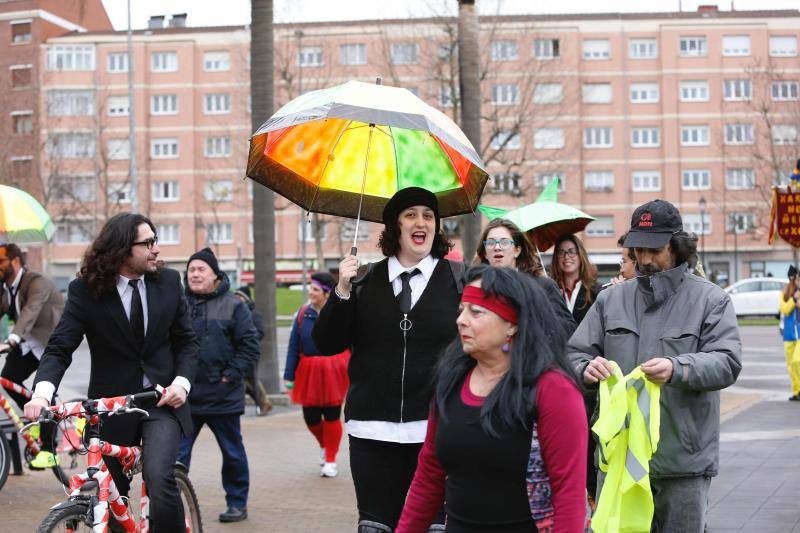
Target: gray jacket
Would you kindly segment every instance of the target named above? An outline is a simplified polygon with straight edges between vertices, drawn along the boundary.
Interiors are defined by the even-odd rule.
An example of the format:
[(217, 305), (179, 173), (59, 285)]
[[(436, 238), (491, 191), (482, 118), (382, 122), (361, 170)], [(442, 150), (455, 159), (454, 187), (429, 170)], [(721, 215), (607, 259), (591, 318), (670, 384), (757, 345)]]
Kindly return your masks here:
[(581, 378), (589, 361), (599, 355), (617, 362), (625, 375), (642, 363), (655, 357), (667, 357), (673, 362), (673, 375), (669, 383), (662, 386), (660, 436), (658, 448), (650, 463), (651, 477), (679, 477), (717, 474), (719, 458), (719, 390), (734, 384), (741, 369), (741, 343), (736, 316), (728, 295), (713, 283), (688, 272), (685, 264), (649, 277), (640, 277), (603, 290), (567, 345), (568, 357)]

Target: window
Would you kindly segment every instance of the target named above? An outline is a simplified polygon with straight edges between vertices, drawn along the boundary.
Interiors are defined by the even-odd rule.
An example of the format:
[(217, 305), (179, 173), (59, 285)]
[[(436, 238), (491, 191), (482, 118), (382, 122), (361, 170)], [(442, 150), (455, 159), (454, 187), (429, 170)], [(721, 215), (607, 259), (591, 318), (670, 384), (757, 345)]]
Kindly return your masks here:
[(656, 147), (660, 146), (660, 132), (658, 127), (634, 127), (631, 131), (631, 143), (632, 147)]
[(585, 128), (583, 134), (584, 148), (608, 148), (613, 146), (613, 133), (611, 127), (591, 127), (589, 128)]
[(32, 35), (32, 21), (28, 20), (22, 20), (18, 21), (10, 21), (11, 29), (11, 42), (15, 44), (28, 43), (31, 41)]
[(510, 40), (503, 40), (499, 41), (495, 41), (491, 42), (490, 54), (493, 61), (512, 61), (518, 59), (518, 46), (516, 41)]
[(769, 39), (769, 55), (775, 57), (793, 57), (798, 55), (797, 37), (793, 36), (771, 36)]
[(778, 101), (785, 100), (798, 100), (798, 81), (777, 81), (771, 83), (771, 92), (772, 100)]
[(231, 154), (231, 138), (228, 136), (214, 136), (210, 137), (206, 137), (204, 145), (204, 156), (212, 158), (217, 157), (229, 157)]
[(158, 237), (158, 245), (175, 245), (180, 244), (180, 224), (156, 224), (156, 234)]
[(681, 129), (681, 146), (707, 146), (710, 142), (710, 130), (709, 126), (683, 126)]
[(545, 83), (543, 84), (537, 84), (534, 89), (533, 98), (533, 104), (556, 104), (561, 102), (563, 97), (563, 91), (561, 83)]
[(151, 140), (150, 152), (152, 159), (171, 159), (179, 157), (178, 144), (178, 138), (158, 138)]
[(607, 170), (605, 171), (587, 171), (584, 177), (584, 187), (586, 191), (603, 192), (609, 192), (613, 190), (614, 184), (614, 176), (613, 171)]
[(218, 93), (214, 94), (208, 94), (204, 95), (204, 114), (226, 114), (231, 112), (231, 102), (230, 95), (226, 93)]
[(130, 102), (128, 96), (110, 96), (107, 101), (107, 112), (109, 116), (128, 116), (130, 112)]
[(534, 149), (562, 149), (565, 145), (564, 130), (561, 128), (542, 128), (534, 130)]
[(152, 183), (151, 190), (152, 198), (153, 202), (177, 202), (180, 198), (179, 185), (179, 181), (155, 181)]
[(130, 159), (130, 140), (126, 138), (124, 139), (108, 139), (107, 144), (107, 157), (111, 160), (123, 160)]
[(91, 116), (95, 113), (94, 91), (90, 90), (52, 90), (47, 92), (47, 104), (49, 116)]
[(693, 169), (691, 170), (684, 170), (682, 173), (682, 186), (683, 190), (703, 190), (710, 189), (710, 171), (705, 169)]
[(11, 177), (15, 179), (22, 179), (31, 178), (33, 171), (32, 156), (13, 156), (9, 158), (11, 165)]
[(653, 192), (661, 190), (661, 175), (659, 171), (634, 171), (632, 174), (632, 186), (633, 192)]
[(658, 83), (631, 83), (630, 88), (630, 99), (631, 103), (658, 103), (660, 96)]
[(232, 234), (233, 230), (231, 223), (214, 223), (212, 224), (207, 224), (206, 227), (207, 238), (206, 239), (208, 244), (228, 244), (233, 242)]
[(521, 194), (520, 183), (520, 174), (512, 172), (505, 173), (492, 174), (488, 183), (489, 187), (489, 192), (497, 194), (508, 194), (513, 196), (517, 196)]
[(46, 53), (46, 66), (48, 71), (91, 71), (95, 70), (95, 48), (91, 45), (59, 45), (48, 47)]
[(698, 57), (707, 55), (707, 42), (705, 36), (693, 36), (691, 37), (681, 37), (679, 43), (680, 55), (683, 57)]
[(127, 204), (131, 202), (131, 191), (130, 182), (126, 181), (127, 182), (112, 182), (108, 184), (107, 193), (107, 200), (109, 203), (120, 204)]
[[(309, 220), (307, 221), (304, 217), (298, 224), (297, 231), (298, 241), (303, 243), (303, 224), (305, 224), (305, 242), (311, 242), (315, 241), (316, 228), (316, 224)], [(320, 227), (321, 231), (320, 240), (325, 241), (327, 237), (327, 224), (320, 220)]]
[(11, 76), (11, 87), (15, 89), (17, 88), (30, 87), (32, 84), (32, 65), (13, 65), (9, 67)]
[(749, 168), (733, 168), (725, 170), (726, 184), (726, 188), (730, 190), (736, 190), (753, 189), (755, 186), (755, 177), (753, 169)]
[(156, 95), (151, 97), (151, 115), (173, 115), (178, 113), (178, 99), (177, 95), (171, 94), (165, 95)]
[(440, 103), (442, 107), (453, 107), (454, 103), (454, 98), (457, 99), (459, 98), (459, 90), (457, 86), (455, 89), (455, 96), (454, 94), (453, 87), (449, 85), (442, 85), (440, 88)]
[(52, 191), (53, 199), (57, 201), (93, 201), (95, 198), (95, 181), (93, 177), (89, 176), (54, 176), (50, 178), (50, 184)]
[(126, 73), (129, 69), (129, 58), (127, 53), (109, 53), (107, 57), (107, 71), (110, 73)]
[(725, 143), (729, 145), (744, 145), (753, 143), (753, 126), (750, 124), (725, 124)]
[(492, 87), (492, 103), (495, 105), (511, 105), (519, 103), (519, 88), (517, 84), (497, 84)]
[[(340, 228), (340, 240), (347, 242), (353, 242), (356, 235), (356, 220), (342, 220)], [(358, 227), (357, 241), (365, 241), (369, 239), (369, 224), (362, 220)]]
[(550, 184), (553, 180), (558, 179), (558, 192), (563, 192), (565, 187), (564, 178), (557, 173), (551, 172), (545, 173), (538, 173), (535, 177), (535, 187), (540, 190), (542, 190)]
[(521, 145), (521, 140), (519, 132), (512, 133), (510, 130), (500, 130), (492, 137), (490, 147), (494, 150), (499, 150), (503, 149), (512, 150), (519, 149)]
[(691, 233), (707, 235), (711, 234), (711, 216), (707, 212), (703, 217), (698, 213), (682, 213), (682, 220), (684, 229), (687, 233)]
[(751, 96), (751, 83), (749, 79), (726, 79), (723, 84), (724, 94), (724, 99), (728, 101), (739, 101), (750, 100)]
[(176, 52), (153, 52), (151, 55), (151, 72), (173, 72), (178, 70), (178, 58)]
[(560, 56), (559, 47), (559, 39), (534, 39), (534, 56), (538, 59), (553, 59)]
[(230, 70), (230, 53), (227, 51), (210, 51), (204, 53), (203, 60), (203, 65), (204, 71), (214, 72)]
[(597, 215), (594, 220), (590, 222), (586, 228), (586, 232), (587, 236), (596, 237), (606, 237), (615, 236), (614, 217), (610, 215)]
[(61, 133), (51, 135), (48, 141), (48, 155), (53, 158), (90, 158), (95, 156), (96, 147), (94, 135), (90, 133)]
[(728, 213), (726, 217), (726, 232), (739, 234), (748, 233), (754, 230), (756, 226), (755, 214), (750, 212), (748, 213)]
[(393, 43), (391, 46), (391, 62), (396, 65), (405, 64), (414, 64), (418, 63), (418, 45), (415, 43)]
[(775, 145), (795, 145), (798, 141), (798, 131), (797, 126), (793, 125), (776, 125), (772, 126), (772, 140)]
[(364, 65), (367, 63), (366, 54), (366, 44), (345, 44), (339, 46), (339, 64), (344, 65)]
[(233, 185), (231, 180), (216, 180), (212, 181), (206, 181), (204, 185), (204, 197), (207, 202), (229, 202), (233, 200)]
[(298, 56), (298, 63), (300, 67), (318, 67), (324, 64), (323, 48), (320, 46), (308, 46), (306, 47), (301, 47)]
[(733, 35), (729, 36), (723, 36), (722, 41), (722, 50), (723, 56), (749, 56), (751, 53), (751, 49), (750, 36), (746, 35)]
[(657, 58), (658, 53), (657, 42), (655, 38), (644, 38), (640, 39), (630, 39), (629, 44), (629, 57), (632, 59), (650, 59)]
[(54, 242), (60, 244), (85, 244), (91, 242), (92, 235), (91, 224), (89, 221), (82, 222), (74, 221), (64, 221), (56, 223), (56, 231), (54, 237)]
[(704, 81), (681, 81), (680, 86), (680, 100), (684, 102), (704, 102), (709, 100), (709, 89), (708, 82), (703, 80)]
[(588, 39), (583, 41), (582, 51), (583, 59), (586, 60), (605, 60), (610, 58), (611, 52), (611, 48), (610, 41), (606, 39)]
[(13, 125), (13, 132), (16, 134), (30, 134), (33, 130), (33, 118), (32, 111), (15, 111), (11, 113)]
[(612, 102), (612, 91), (610, 83), (593, 83), (589, 84), (583, 84), (582, 89), (582, 97), (583, 103), (592, 104), (607, 104)]

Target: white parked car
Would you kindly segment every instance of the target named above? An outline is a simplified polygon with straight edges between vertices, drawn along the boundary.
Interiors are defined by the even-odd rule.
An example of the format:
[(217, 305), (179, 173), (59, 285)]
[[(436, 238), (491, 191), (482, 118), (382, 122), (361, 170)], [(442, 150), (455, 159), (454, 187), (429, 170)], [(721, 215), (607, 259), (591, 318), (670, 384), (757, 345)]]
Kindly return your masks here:
[(760, 277), (743, 279), (725, 289), (730, 295), (737, 316), (753, 316), (757, 315), (778, 317), (780, 313), (779, 308), (779, 296), (784, 287), (788, 282), (787, 278)]

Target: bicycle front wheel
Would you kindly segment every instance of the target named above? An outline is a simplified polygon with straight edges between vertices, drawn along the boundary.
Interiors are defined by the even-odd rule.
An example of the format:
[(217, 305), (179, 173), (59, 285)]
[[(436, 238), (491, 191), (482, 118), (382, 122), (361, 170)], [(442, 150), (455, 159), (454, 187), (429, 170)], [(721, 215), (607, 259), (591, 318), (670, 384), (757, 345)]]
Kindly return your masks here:
[(202, 533), (202, 520), (197, 496), (192, 484), (187, 474), (184, 469), (177, 467), (174, 472), (176, 482), (178, 486), (186, 523), (186, 533)]
[(0, 429), (0, 490), (4, 486), (9, 474), (11, 466), (11, 450), (4, 431)]
[(90, 523), (88, 523), (90, 514), (89, 511), (89, 505), (85, 503), (78, 503), (67, 507), (52, 509), (48, 515), (37, 529), (37, 533), (65, 532), (91, 532), (92, 528)]

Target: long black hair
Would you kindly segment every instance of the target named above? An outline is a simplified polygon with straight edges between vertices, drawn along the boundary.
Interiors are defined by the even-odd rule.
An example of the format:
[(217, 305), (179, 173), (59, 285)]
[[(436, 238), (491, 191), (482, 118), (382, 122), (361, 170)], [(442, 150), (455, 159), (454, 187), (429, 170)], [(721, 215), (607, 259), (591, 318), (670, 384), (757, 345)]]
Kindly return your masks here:
[[(510, 366), (507, 372), (484, 401), (480, 416), (482, 429), (489, 435), (498, 436), (493, 424), (498, 423), (512, 428), (516, 423), (529, 430), (536, 413), (536, 386), (542, 373), (549, 370), (560, 370), (578, 386), (574, 374), (565, 357), (565, 346), (569, 336), (560, 324), (544, 290), (526, 274), (509, 268), (501, 268), (478, 264), (469, 268), (466, 275), (467, 284), (480, 279), (482, 291), (507, 299), (518, 311), (518, 331), (512, 338)], [(456, 338), (445, 350), (437, 367), (434, 399), (439, 416), (446, 420), (447, 415), (445, 404), (450, 395), (460, 393), (460, 387), (467, 373), (476, 366), (476, 360), (463, 352), (460, 339)]]

